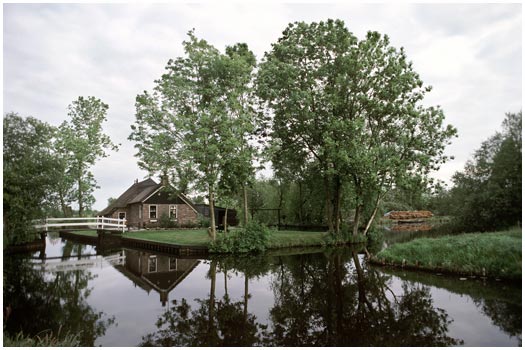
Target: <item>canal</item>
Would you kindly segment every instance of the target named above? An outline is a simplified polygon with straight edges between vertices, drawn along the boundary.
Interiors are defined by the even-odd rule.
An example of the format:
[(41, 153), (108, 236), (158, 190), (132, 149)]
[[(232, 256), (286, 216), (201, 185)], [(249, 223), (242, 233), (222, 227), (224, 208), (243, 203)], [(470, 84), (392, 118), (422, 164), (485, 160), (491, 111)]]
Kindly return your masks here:
[(11, 310), (7, 318), (4, 310), (4, 333), (14, 334), (22, 330), (26, 334), (36, 335), (43, 331), (78, 334), (82, 346), (459, 346), (521, 346), (521, 286), (475, 278), (463, 278), (374, 267), (365, 263), (362, 247), (327, 249), (272, 251), (260, 256), (203, 258), (180, 257), (126, 248), (101, 251), (94, 246), (79, 244), (51, 235), (47, 238), (46, 251), (27, 255), (4, 256), (4, 307)]

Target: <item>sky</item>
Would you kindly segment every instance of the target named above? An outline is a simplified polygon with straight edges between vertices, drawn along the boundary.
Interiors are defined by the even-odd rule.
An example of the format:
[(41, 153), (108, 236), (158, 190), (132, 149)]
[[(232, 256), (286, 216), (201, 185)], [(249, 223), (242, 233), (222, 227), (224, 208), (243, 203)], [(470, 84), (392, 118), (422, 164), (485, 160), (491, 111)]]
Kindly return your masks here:
[(446, 164), (433, 176), (448, 183), (455, 172), (463, 169), (465, 163), (482, 142), (499, 130), (507, 112), (519, 112), (522, 108), (522, 5), (509, 3), (491, 4), (418, 4), (401, 3), (387, 4), (372, 3), (350, 4), (339, 2), (332, 3), (230, 2), (217, 1), (164, 4), (3, 4), (3, 113), (15, 112), (23, 116), (32, 116), (56, 126), (67, 119), (67, 106), (80, 96), (95, 96), (110, 105), (104, 129), (114, 142), (121, 144), (120, 150), (97, 162), (92, 170), (100, 188), (95, 191), (96, 202), (92, 208), (100, 210), (106, 207), (108, 197), (117, 197), (137, 179), (147, 178), (147, 173), (138, 167), (133, 143), (127, 140), (135, 119), (135, 97), (146, 90), (151, 91), (169, 59), (183, 56), (182, 42), (193, 27), (197, 36), (206, 40), (220, 50), (237, 42), (246, 42), (260, 61), (289, 23), (297, 21), (316, 22), (330, 18), (344, 20), (348, 29), (361, 39), (371, 30), (389, 35), (392, 47), (403, 48), (425, 84), (434, 87), (423, 102), (427, 106), (441, 105), (446, 117), (445, 122), (456, 126), (459, 135), (445, 151), (456, 158)]

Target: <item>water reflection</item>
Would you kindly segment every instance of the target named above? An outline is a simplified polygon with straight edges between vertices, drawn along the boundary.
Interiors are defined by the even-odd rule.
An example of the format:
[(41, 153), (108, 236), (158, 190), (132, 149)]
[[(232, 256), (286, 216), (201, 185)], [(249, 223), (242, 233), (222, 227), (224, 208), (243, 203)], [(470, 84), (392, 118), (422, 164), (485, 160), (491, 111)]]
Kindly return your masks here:
[[(298, 252), (272, 251), (265, 255), (215, 257), (209, 260), (185, 258), (132, 249), (121, 249), (109, 252), (107, 256), (96, 255), (96, 248), (65, 241), (46, 248), (47, 261), (35, 268), (36, 255), (29, 259), (4, 257), (4, 307), (10, 304), (13, 312), (5, 323), (5, 331), (13, 335), (20, 330), (33, 335), (46, 329), (80, 334), (82, 346), (105, 345), (184, 346), (396, 346), (513, 345), (521, 345), (521, 288), (512, 285), (492, 284), (479, 280), (465, 281), (428, 274), (376, 268), (363, 262), (362, 247)], [(72, 265), (68, 270), (49, 269), (56, 261)], [(103, 261), (101, 266), (71, 263), (82, 261)], [(475, 328), (470, 335), (465, 332), (467, 327)]]
[[(156, 324), (159, 330), (144, 337), (142, 345), (175, 346), (247, 346), (251, 345), (282, 346), (441, 346), (459, 345), (461, 341), (447, 336), (448, 326), (451, 322), (445, 310), (434, 308), (428, 288), (404, 282), (402, 295), (394, 295), (389, 286), (389, 278), (374, 270), (363, 268), (355, 251), (335, 250), (324, 254), (274, 257), (271, 264), (258, 265), (248, 264), (235, 265), (233, 259), (211, 261), (208, 276), (210, 280), (209, 300), (198, 300), (198, 307), (192, 311), (186, 300), (174, 301), (174, 305), (159, 318)], [(274, 294), (274, 305), (269, 311), (269, 326), (258, 323), (255, 317), (247, 312), (248, 294), (248, 275), (272, 273), (271, 287)], [(227, 293), (222, 300), (215, 299), (216, 271), (217, 264), (245, 274), (245, 285), (244, 300), (231, 302)], [(259, 266), (256, 271), (244, 270), (248, 266)], [(267, 266), (267, 271), (262, 270), (260, 266)]]
[(4, 310), (7, 308), (12, 311), (4, 321), (4, 330), (11, 334), (15, 334), (22, 330), (27, 335), (42, 335), (47, 332), (64, 335), (68, 333), (79, 336), (81, 344), (85, 346), (94, 346), (95, 340), (105, 333), (106, 329), (115, 322), (114, 317), (108, 317), (104, 312), (98, 311), (89, 305), (86, 301), (92, 290), (87, 284), (97, 276), (86, 270), (80, 270), (50, 274), (35, 269), (30, 260), (10, 258), (4, 260), (4, 288), (3, 292)]
[(160, 296), (160, 301), (164, 307), (168, 301), (169, 293), (201, 262), (196, 259), (181, 259), (174, 257), (129, 249), (124, 249), (125, 263), (123, 266), (115, 266), (116, 269), (133, 282), (135, 286), (138, 286), (149, 293), (153, 288)]
[(243, 300), (232, 301), (227, 291), (227, 274), (225, 274), (225, 293), (222, 299), (215, 298), (218, 261), (210, 261), (210, 268), (208, 275), (210, 282), (210, 291), (208, 299), (197, 299), (197, 307), (192, 309), (184, 297), (181, 301), (173, 300), (173, 306), (160, 316), (156, 324), (158, 331), (144, 336), (141, 346), (260, 346), (264, 344), (266, 326), (256, 322), (256, 316), (248, 312), (248, 279), (245, 275), (245, 287)]

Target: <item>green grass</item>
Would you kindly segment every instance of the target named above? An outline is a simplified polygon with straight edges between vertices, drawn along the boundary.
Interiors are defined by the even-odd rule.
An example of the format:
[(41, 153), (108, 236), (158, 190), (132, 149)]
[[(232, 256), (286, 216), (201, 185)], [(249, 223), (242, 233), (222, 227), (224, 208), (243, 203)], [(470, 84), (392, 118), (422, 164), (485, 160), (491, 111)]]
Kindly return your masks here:
[(70, 233), (80, 235), (86, 236), (97, 237), (97, 231), (95, 230), (77, 230), (73, 231), (69, 231)]
[(325, 243), (325, 239), (328, 235), (328, 232), (318, 232), (296, 231), (272, 231), (269, 236), (268, 241), (268, 249), (281, 248), (299, 247), (316, 246), (320, 246)]
[[(191, 229), (189, 230), (161, 230), (157, 231), (151, 230), (128, 232), (124, 232), (123, 237), (170, 244), (194, 246), (207, 246), (211, 241), (206, 229)], [(330, 245), (329, 236), (328, 232), (291, 231), (271, 231), (268, 240), (267, 249), (305, 247)], [(97, 232), (93, 230), (87, 231), (72, 231), (71, 233), (88, 236), (97, 236)]]
[(147, 231), (125, 232), (123, 237), (152, 241), (163, 243), (193, 246), (207, 246), (210, 241), (210, 238), (206, 229), (197, 229), (195, 230), (175, 230), (153, 231)]
[(521, 279), (522, 242), (520, 229), (488, 233), (475, 233), (435, 238), (420, 238), (405, 243), (395, 244), (373, 257), (372, 262), (379, 263), (384, 260), (386, 264), (402, 265), (404, 260), (406, 266), (448, 272), (509, 279)]

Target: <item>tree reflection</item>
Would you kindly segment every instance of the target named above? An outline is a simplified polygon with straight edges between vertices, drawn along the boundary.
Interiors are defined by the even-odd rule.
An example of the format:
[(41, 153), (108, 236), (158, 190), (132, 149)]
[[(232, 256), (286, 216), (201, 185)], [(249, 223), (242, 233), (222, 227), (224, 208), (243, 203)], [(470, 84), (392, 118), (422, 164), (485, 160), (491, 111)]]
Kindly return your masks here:
[[(355, 250), (336, 250), (320, 254), (268, 257), (257, 256), (243, 259), (232, 257), (211, 261), (208, 276), (210, 283), (209, 299), (204, 300), (196, 299), (197, 305), (194, 310), (185, 299), (178, 301), (157, 320), (158, 331), (145, 336), (141, 345), (148, 346), (377, 346), (448, 346), (462, 344), (459, 340), (447, 336), (450, 320), (445, 311), (434, 307), (429, 288), (415, 283), (403, 283), (401, 295), (395, 295), (389, 286), (391, 278), (374, 270), (363, 267)], [(248, 313), (249, 290), (249, 279), (271, 273), (271, 285), (274, 295), (274, 305), (270, 310), (268, 326), (260, 323), (253, 314)], [(244, 297), (238, 301), (232, 301), (229, 297), (226, 278), (224, 298), (218, 300), (215, 295), (218, 265), (223, 272), (244, 276)]]
[(78, 335), (82, 346), (93, 346), (97, 338), (105, 334), (106, 329), (114, 323), (114, 317), (104, 320), (104, 313), (95, 311), (86, 301), (91, 292), (91, 288), (88, 288), (88, 282), (94, 278), (93, 274), (86, 270), (81, 270), (66, 272), (51, 273), (35, 270), (31, 263), (25, 259), (10, 257), (4, 257), (4, 308), (9, 305), (12, 311), (4, 326), (4, 330), (11, 334), (22, 331), (27, 335), (33, 336), (44, 331), (51, 331), (55, 335), (64, 335), (68, 333), (72, 335)]
[[(247, 288), (248, 280), (245, 276), (245, 294), (242, 301), (232, 301), (227, 292), (221, 300), (215, 297), (217, 267), (218, 260), (210, 261), (210, 269), (208, 275), (210, 282), (210, 291), (208, 300), (196, 299), (197, 307), (193, 310), (185, 299), (171, 301), (174, 305), (160, 316), (156, 324), (158, 331), (144, 336), (141, 346), (257, 346), (263, 344), (265, 326), (256, 322), (256, 317), (247, 312), (248, 293)], [(227, 287), (225, 283), (226, 292)]]
[(497, 326), (510, 337), (516, 337), (521, 347), (522, 322), (522, 308), (521, 301), (522, 290), (520, 285), (492, 281), (488, 280), (470, 279), (458, 283), (457, 277), (437, 276), (427, 273), (422, 273), (411, 271), (402, 271), (394, 269), (388, 269), (388, 274), (393, 275), (413, 283), (421, 283), (428, 286), (433, 286), (460, 295), (468, 295), (481, 312), (490, 318), (493, 324)]
[(447, 336), (448, 326), (451, 322), (444, 310), (434, 308), (429, 288), (408, 283), (403, 283), (403, 295), (394, 296), (388, 285), (388, 278), (372, 269), (363, 269), (355, 252), (344, 254), (340, 251), (336, 251), (314, 260), (310, 257), (288, 257), (289, 262), (280, 264), (273, 286), (275, 297), (275, 304), (270, 312), (273, 325), (272, 341), (274, 346), (448, 346), (460, 344), (460, 341)]

